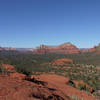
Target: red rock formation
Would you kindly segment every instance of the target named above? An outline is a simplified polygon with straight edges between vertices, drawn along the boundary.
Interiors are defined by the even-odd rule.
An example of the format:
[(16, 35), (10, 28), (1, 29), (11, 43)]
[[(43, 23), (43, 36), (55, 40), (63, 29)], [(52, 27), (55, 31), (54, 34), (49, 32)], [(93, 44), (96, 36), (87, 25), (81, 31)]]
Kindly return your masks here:
[(39, 54), (52, 53), (56, 53), (69, 54), (76, 53), (80, 53), (79, 49), (75, 46), (70, 43), (64, 43), (64, 44), (57, 46), (54, 47), (42, 45), (35, 50), (34, 53)]
[(98, 46), (94, 46), (94, 47), (90, 49), (90, 52), (95, 52), (94, 56), (95, 55), (100, 55), (100, 44), (99, 42)]
[(73, 100), (69, 97), (74, 96), (75, 96), (79, 98), (83, 98), (85, 100), (97, 100), (92, 96), (87, 94), (86, 92), (78, 90), (78, 89), (72, 87), (67, 84), (68, 83), (70, 79), (65, 77), (53, 74), (44, 74), (37, 76), (31, 75), (33, 76), (27, 76), (23, 74), (19, 74), (19, 73), (13, 71), (13, 73), (12, 71), (14, 67), (13, 67), (9, 65), (5, 66), (7, 67), (3, 67), (7, 70), (11, 71), (12, 73), (7, 75), (0, 75), (0, 100)]
[(22, 80), (26, 79), (27, 76), (23, 74), (15, 72), (16, 73), (11, 73), (8, 75), (12, 78)]
[(79, 53), (80, 53), (79, 49), (74, 45), (70, 43), (63, 43), (65, 44), (61, 44), (61, 45), (56, 47), (56, 48), (58, 51), (58, 52), (66, 54)]
[(64, 76), (60, 76), (53, 74), (42, 74), (42, 75), (34, 77), (36, 78), (37, 77), (37, 79), (45, 82), (49, 84), (46, 85), (51, 88), (57, 90), (55, 89), (60, 90), (64, 95), (68, 94), (66, 95), (70, 97), (71, 96), (75, 96), (81, 99), (83, 98), (83, 100), (97, 100), (95, 98), (90, 95), (89, 96), (86, 92), (82, 91), (79, 90), (68, 85), (66, 84), (68, 83), (70, 79), (68, 78), (62, 77)]
[(9, 71), (9, 76), (12, 78), (21, 79), (21, 80), (26, 78), (26, 75), (16, 72), (14, 66), (7, 64), (2, 64), (3, 69), (7, 71), (8, 73)]
[(96, 50), (97, 46), (95, 46), (88, 51), (90, 52), (94, 52)]
[(99, 46), (94, 46), (93, 48), (87, 49), (80, 49), (81, 54), (82, 53), (91, 52), (96, 52), (96, 55), (100, 54), (100, 44), (97, 45)]
[(65, 58), (61, 58), (63, 59), (58, 59), (51, 62), (52, 65), (64, 65), (66, 63), (73, 63), (73, 61), (69, 59)]
[(48, 83), (45, 82), (37, 79), (35, 78), (33, 77), (35, 76), (29, 77), (26, 76), (26, 75), (18, 73), (14, 71), (14, 67), (10, 65), (3, 64), (2, 67), (7, 71), (12, 72), (7, 75), (0, 75), (0, 100), (7, 100), (5, 99), (10, 100), (73, 100), (68, 96), (63, 94), (63, 92), (62, 92), (57, 89), (52, 89), (55, 87), (50, 88), (52, 87), (47, 86)]
[(2, 67), (7, 71), (13, 73), (11, 72), (16, 72), (14, 68), (14, 66), (7, 64), (2, 64)]
[(37, 48), (34, 52), (36, 54), (43, 54), (48, 53), (51, 49), (52, 51), (52, 48), (48, 46), (44, 45), (39, 45), (41, 46)]
[(64, 95), (61, 91), (57, 90), (56, 90), (47, 86), (41, 85), (41, 83), (39, 84), (33, 81), (33, 82), (28, 81), (26, 80), (22, 80), (22, 81), (15, 78), (15, 79), (5, 75), (5, 76), (0, 75), (0, 81), (1, 79), (0, 84), (0, 100), (71, 100), (73, 99), (69, 99), (71, 98), (66, 95), (68, 94)]

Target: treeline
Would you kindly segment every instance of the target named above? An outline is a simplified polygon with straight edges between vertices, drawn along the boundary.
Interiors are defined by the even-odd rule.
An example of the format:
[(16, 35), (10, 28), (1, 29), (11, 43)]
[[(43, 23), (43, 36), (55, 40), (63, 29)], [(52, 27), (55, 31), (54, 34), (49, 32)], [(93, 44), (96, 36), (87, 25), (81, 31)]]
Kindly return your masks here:
[(0, 61), (1, 65), (2, 63), (6, 64), (10, 64), (15, 66), (17, 71), (22, 72), (22, 70), (24, 74), (26, 69), (28, 71), (26, 72), (32, 73), (33, 69), (35, 73), (36, 72), (38, 71), (42, 72), (44, 71), (44, 70), (48, 72), (49, 71), (51, 70), (50, 66), (47, 63), (51, 62), (53, 60), (62, 58), (66, 58), (73, 59), (76, 64), (88, 64), (98, 66), (100, 65), (100, 56), (93, 56), (93, 53), (89, 53), (77, 54), (72, 54), (68, 55), (62, 54), (35, 54), (31, 52), (27, 52), (23, 53), (24, 52), (10, 51), (4, 51), (0, 52)]
[(27, 62), (27, 63), (31, 62), (30, 63), (34, 62), (34, 60), (38, 61), (38, 63), (47, 62), (51, 61), (55, 59), (66, 58), (72, 59), (76, 62), (74, 63), (83, 64), (89, 64), (96, 65), (100, 65), (100, 56), (94, 56), (93, 53), (89, 53), (77, 54), (69, 54), (71, 55), (63, 54), (42, 54), (44, 55), (40, 54), (33, 54), (32, 52), (28, 52), (24, 53), (15, 51), (3, 51), (1, 52), (0, 53), (0, 62), (2, 63), (6, 63), (16, 65), (19, 63), (23, 63)]

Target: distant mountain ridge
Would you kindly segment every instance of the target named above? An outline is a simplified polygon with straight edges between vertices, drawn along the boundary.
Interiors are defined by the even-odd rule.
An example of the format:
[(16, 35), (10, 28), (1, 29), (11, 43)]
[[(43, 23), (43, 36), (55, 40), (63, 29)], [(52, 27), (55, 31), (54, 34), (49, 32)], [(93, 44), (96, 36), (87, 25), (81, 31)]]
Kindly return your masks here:
[(69, 54), (76, 53), (80, 53), (80, 51), (76, 46), (69, 42), (56, 46), (52, 47), (54, 46), (50, 47), (52, 46), (42, 45), (39, 46), (41, 47), (37, 47), (37, 48), (34, 52), (35, 54), (39, 54), (52, 53), (58, 53)]
[(17, 48), (5, 47), (0, 47), (0, 51), (23, 51), (21, 52), (26, 51), (32, 51), (33, 53), (34, 49), (35, 48)]
[(18, 48), (4, 47), (0, 47), (0, 51), (14, 51), (25, 52), (29, 52), (29, 51), (34, 53), (37, 54), (41, 54), (52, 53), (56, 53), (61, 54), (59, 53), (64, 54), (71, 54), (76, 53), (74, 54), (80, 53), (95, 52), (97, 53), (95, 54), (100, 54), (100, 43), (96, 46), (95, 46), (92, 48), (79, 48), (73, 44), (69, 42), (68, 42), (61, 44), (57, 46), (57, 45), (52, 46), (54, 45), (43, 45), (43, 44), (38, 47), (34, 49), (35, 48)]

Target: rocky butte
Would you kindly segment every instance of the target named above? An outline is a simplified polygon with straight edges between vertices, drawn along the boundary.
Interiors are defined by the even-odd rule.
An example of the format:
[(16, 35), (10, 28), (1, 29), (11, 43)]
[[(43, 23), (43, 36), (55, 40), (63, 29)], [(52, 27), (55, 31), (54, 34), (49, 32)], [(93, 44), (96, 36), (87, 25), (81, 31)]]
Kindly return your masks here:
[(93, 48), (90, 49), (90, 52), (100, 52), (100, 42), (98, 45), (93, 47)]
[(41, 46), (34, 50), (35, 55), (36, 54), (41, 54), (52, 53), (56, 53), (60, 54), (58, 53), (67, 54), (80, 53), (80, 50), (74, 45), (69, 42), (62, 44), (58, 46), (53, 46), (55, 47), (44, 45), (39, 45)]

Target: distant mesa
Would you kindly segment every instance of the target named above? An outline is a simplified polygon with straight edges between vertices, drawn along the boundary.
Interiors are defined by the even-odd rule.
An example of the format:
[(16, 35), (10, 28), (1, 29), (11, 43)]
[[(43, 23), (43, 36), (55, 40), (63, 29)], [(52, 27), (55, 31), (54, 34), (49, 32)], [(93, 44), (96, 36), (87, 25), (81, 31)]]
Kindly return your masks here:
[(41, 46), (37, 48), (34, 52), (36, 54), (41, 54), (52, 53), (56, 53), (60, 54), (58, 53), (67, 54), (80, 53), (80, 50), (74, 45), (69, 42), (62, 44), (58, 46), (54, 46), (53, 48), (53, 46), (41, 45), (39, 45)]

